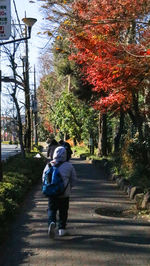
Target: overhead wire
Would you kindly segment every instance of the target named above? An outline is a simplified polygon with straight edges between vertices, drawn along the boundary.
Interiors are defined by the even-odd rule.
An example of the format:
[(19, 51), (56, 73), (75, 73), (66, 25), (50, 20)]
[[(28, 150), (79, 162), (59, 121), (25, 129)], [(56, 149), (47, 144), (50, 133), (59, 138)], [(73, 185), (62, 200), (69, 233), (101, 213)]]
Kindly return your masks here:
[[(18, 12), (15, 0), (13, 0), (14, 12), (15, 12), (16, 22), (17, 22), (16, 24), (13, 18), (12, 20), (14, 28), (14, 32), (16, 32), (19, 36), (19, 38), (22, 38), (24, 34), (24, 29), (22, 28), (23, 27), (21, 26), (25, 24), (21, 23), (18, 13)], [(21, 53), (22, 51), (22, 49), (20, 45), (18, 45), (18, 48)]]
[(18, 24), (21, 32), (21, 35), (20, 36), (24, 35), (23, 34), (23, 33), (20, 20), (19, 17), (16, 5), (15, 0), (13, 0), (14, 10), (16, 15), (17, 21)]

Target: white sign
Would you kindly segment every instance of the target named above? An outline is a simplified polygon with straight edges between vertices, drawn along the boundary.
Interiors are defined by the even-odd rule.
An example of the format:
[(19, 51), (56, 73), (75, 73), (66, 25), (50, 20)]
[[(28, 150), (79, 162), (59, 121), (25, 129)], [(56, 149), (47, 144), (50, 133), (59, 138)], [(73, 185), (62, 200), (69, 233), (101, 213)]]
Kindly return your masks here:
[(5, 40), (9, 39), (11, 32), (11, 13), (10, 4), (10, 0), (0, 0), (0, 40)]

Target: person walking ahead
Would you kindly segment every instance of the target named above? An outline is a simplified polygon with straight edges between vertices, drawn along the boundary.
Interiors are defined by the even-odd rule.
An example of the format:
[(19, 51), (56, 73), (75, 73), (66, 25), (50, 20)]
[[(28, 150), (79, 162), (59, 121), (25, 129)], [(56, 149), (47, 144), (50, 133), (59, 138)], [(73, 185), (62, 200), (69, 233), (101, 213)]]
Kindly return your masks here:
[(54, 151), (59, 145), (55, 139), (51, 139), (49, 143), (47, 153), (47, 157), (51, 159), (52, 160), (53, 159), (53, 155)]
[[(53, 160), (49, 163), (53, 166), (58, 166), (59, 170), (59, 172), (64, 182), (66, 189), (63, 195), (55, 197), (49, 197), (48, 200), (48, 235), (51, 239), (55, 237), (56, 221), (57, 210), (59, 212), (58, 231), (59, 236), (64, 236), (66, 233), (66, 225), (68, 216), (69, 204), (69, 198), (71, 191), (72, 188), (75, 184), (77, 180), (76, 172), (74, 167), (73, 166), (70, 162), (66, 161), (67, 159), (66, 149), (61, 146), (56, 148), (53, 155)], [(47, 164), (43, 172), (43, 178), (45, 173), (49, 166)]]

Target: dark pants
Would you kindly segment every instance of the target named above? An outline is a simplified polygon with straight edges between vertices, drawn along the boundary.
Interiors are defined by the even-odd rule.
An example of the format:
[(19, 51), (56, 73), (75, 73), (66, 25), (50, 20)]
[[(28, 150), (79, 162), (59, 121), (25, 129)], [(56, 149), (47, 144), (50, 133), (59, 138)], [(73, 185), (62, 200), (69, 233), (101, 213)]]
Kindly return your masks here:
[(52, 222), (54, 222), (56, 225), (56, 216), (58, 210), (59, 212), (59, 218), (58, 229), (65, 229), (68, 216), (69, 202), (69, 197), (65, 197), (67, 198), (49, 198), (48, 203), (48, 225)]

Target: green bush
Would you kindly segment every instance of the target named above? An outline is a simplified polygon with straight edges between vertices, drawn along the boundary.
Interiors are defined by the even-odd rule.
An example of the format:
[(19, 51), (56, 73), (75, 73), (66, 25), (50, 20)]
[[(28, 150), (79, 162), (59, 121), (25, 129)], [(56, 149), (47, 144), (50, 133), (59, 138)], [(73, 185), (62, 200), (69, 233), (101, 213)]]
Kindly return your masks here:
[[(4, 216), (5, 210), (4, 205), (0, 200), (0, 223), (1, 225), (4, 221)], [(0, 229), (2, 229), (1, 226)]]
[(82, 146), (76, 146), (72, 148), (73, 150), (74, 155), (76, 156), (80, 156), (81, 154), (88, 155), (89, 155), (89, 148), (86, 146), (80, 145)]
[[(148, 164), (144, 164), (142, 159), (141, 158), (141, 163), (137, 158), (137, 162), (131, 160), (131, 159), (125, 151), (123, 154), (123, 156), (120, 156), (112, 158), (111, 172), (112, 172), (117, 175), (120, 175), (126, 179), (128, 179), (131, 185), (136, 186), (140, 186), (145, 192), (150, 190), (150, 168)], [(138, 149), (137, 154), (139, 151)]]
[(134, 185), (139, 186), (144, 189), (145, 192), (149, 190), (150, 190), (150, 168), (140, 163), (135, 167), (135, 168), (133, 172), (129, 177), (130, 182)]
[(33, 152), (42, 152), (43, 150), (43, 146), (41, 145), (35, 145), (34, 143), (33, 148)]
[(0, 242), (2, 241), (5, 234), (8, 230), (10, 221), (11, 221), (22, 203), (26, 194), (32, 186), (34, 184), (41, 178), (42, 172), (45, 165), (45, 158), (43, 157), (39, 159), (34, 158), (35, 153), (28, 153), (24, 159), (19, 155), (10, 158), (5, 162), (3, 164), (3, 182), (0, 183)]

